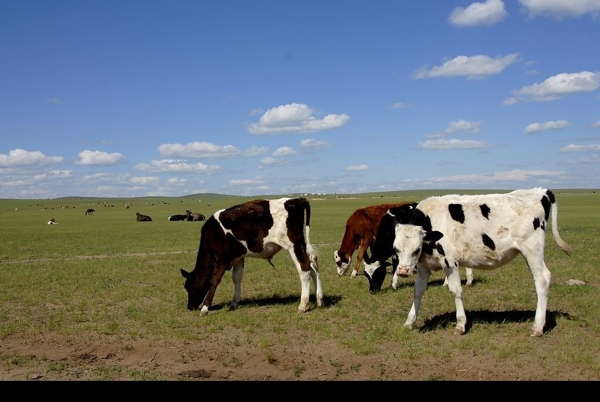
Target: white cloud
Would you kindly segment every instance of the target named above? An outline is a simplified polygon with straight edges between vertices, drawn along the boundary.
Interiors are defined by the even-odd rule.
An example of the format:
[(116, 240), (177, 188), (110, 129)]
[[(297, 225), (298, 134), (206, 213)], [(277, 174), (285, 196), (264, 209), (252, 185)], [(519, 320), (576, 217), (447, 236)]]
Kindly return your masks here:
[(578, 73), (563, 73), (550, 77), (541, 83), (537, 83), (512, 91), (514, 97), (509, 98), (502, 103), (507, 104), (514, 104), (521, 100), (546, 101), (550, 101), (559, 99), (567, 95), (582, 92), (590, 92), (594, 91), (600, 87), (600, 72), (583, 71)]
[(125, 156), (119, 153), (109, 153), (101, 151), (96, 151), (84, 150), (78, 154), (81, 160), (74, 162), (78, 165), (91, 166), (107, 166), (114, 165), (125, 162), (126, 159)]
[(237, 185), (252, 186), (263, 185), (265, 181), (261, 178), (256, 178), (258, 179), (233, 179), (229, 181), (229, 184), (239, 186)]
[(32, 166), (37, 165), (42, 166), (50, 164), (62, 163), (65, 158), (57, 156), (47, 156), (39, 151), (27, 151), (23, 149), (13, 149), (15, 150), (10, 150), (8, 155), (4, 154), (0, 154), (0, 167)]
[(314, 139), (303, 139), (300, 143), (301, 148), (302, 148), (307, 151), (314, 151), (322, 149), (328, 148), (332, 145), (331, 144), (325, 141), (318, 140)]
[(599, 128), (600, 128), (600, 120), (599, 120), (595, 122), (590, 126), (594, 129)]
[(362, 165), (352, 165), (347, 167), (346, 170), (351, 171), (360, 171), (369, 170), (370, 168), (369, 166), (365, 164), (360, 164)]
[(130, 178), (130, 183), (136, 185), (141, 186), (150, 185), (154, 185), (158, 184), (159, 180), (159, 178), (158, 177), (150, 176), (135, 176)]
[(258, 123), (249, 123), (245, 125), (249, 133), (256, 135), (264, 135), (294, 133), (309, 133), (337, 128), (344, 126), (349, 120), (349, 116), (342, 114), (330, 114), (321, 119), (314, 116), (315, 112), (305, 104), (292, 103), (292, 104), (283, 105), (267, 110), (261, 117)]
[(481, 149), (494, 147), (496, 145), (480, 141), (469, 140), (447, 139), (436, 139), (434, 140), (429, 140), (422, 143), (418, 144), (418, 147), (422, 149), (431, 149), (429, 150), (440, 149), (450, 150), (457, 149)]
[(284, 146), (279, 148), (273, 152), (272, 156), (276, 157), (287, 156), (296, 154), (296, 151), (292, 148), (288, 146)]
[(177, 187), (183, 186), (187, 183), (187, 179), (177, 178), (172, 177), (174, 178), (169, 178), (167, 179), (167, 183), (172, 186), (179, 186)]
[(392, 109), (402, 109), (411, 107), (412, 105), (400, 102), (395, 102), (389, 107)]
[(600, 144), (581, 145), (569, 144), (559, 150), (560, 153), (581, 152), (595, 152), (600, 151)]
[(54, 97), (47, 99), (46, 102), (47, 103), (51, 104), (58, 105), (62, 104), (58, 98)]
[[(225, 158), (239, 156), (243, 153), (239, 149), (232, 145), (221, 146), (206, 142), (195, 141), (185, 144), (185, 145), (177, 143), (173, 144), (162, 144), (157, 149), (161, 156), (175, 158), (204, 158), (208, 159), (213, 158)], [(256, 149), (252, 149), (252, 153), (256, 153)]]
[(527, 12), (530, 18), (533, 18), (539, 15), (550, 15), (559, 20), (568, 17), (578, 17), (588, 13), (595, 19), (600, 16), (600, 1), (596, 0), (519, 0), (525, 12)]
[(483, 79), (493, 75), (499, 74), (503, 70), (510, 65), (518, 61), (519, 53), (515, 53), (500, 57), (492, 58), (485, 55), (467, 56), (461, 55), (445, 62), (440, 66), (435, 66), (431, 68), (423, 67), (419, 68), (413, 75), (413, 79), (419, 79), (437, 77), (446, 77), (465, 76), (469, 79)]
[(145, 163), (134, 166), (134, 169), (139, 170), (157, 173), (165, 172), (166, 173), (183, 173), (206, 174), (212, 174), (221, 170), (220, 166), (214, 165), (208, 165), (201, 163), (189, 163), (184, 160), (168, 160), (154, 160), (149, 164)]
[(449, 134), (461, 132), (464, 134), (471, 135), (477, 134), (481, 131), (483, 122), (479, 121), (475, 122), (471, 122), (464, 120), (460, 120), (456, 121), (451, 121), (449, 125), (445, 130), (428, 135), (426, 137), (432, 139), (437, 138), (441, 138)]
[(501, 0), (488, 0), (484, 2), (475, 2), (465, 8), (459, 7), (455, 8), (449, 16), (448, 21), (453, 25), (461, 27), (484, 26), (490, 26), (503, 20), (507, 13), (505, 9), (504, 4)]
[(565, 128), (569, 126), (569, 122), (565, 120), (561, 120), (559, 121), (550, 121), (543, 123), (533, 123), (528, 125), (525, 129), (523, 133), (525, 134), (529, 134), (547, 130), (559, 130)]

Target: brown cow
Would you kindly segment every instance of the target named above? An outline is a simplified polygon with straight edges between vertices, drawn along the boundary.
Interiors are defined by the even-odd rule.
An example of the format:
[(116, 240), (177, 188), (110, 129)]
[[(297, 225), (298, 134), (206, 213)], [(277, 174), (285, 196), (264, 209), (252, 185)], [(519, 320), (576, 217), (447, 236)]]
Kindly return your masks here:
[(91, 215), (96, 211), (92, 208), (89, 208), (85, 211), (85, 215)]
[(409, 202), (399, 202), (397, 203), (389, 203), (370, 206), (358, 209), (348, 218), (345, 231), (342, 242), (338, 250), (334, 252), (334, 259), (337, 266), (338, 275), (342, 276), (348, 271), (354, 251), (358, 249), (356, 262), (352, 271), (351, 277), (355, 277), (358, 273), (360, 264), (363, 260), (366, 251), (375, 240), (380, 220), (389, 209), (411, 203)]
[[(231, 270), (234, 284), (234, 293), (230, 308), (235, 309), (241, 299), (241, 284), (245, 258), (250, 257), (271, 260), (274, 255), (283, 249), (288, 251), (300, 277), (301, 289), (299, 312), (308, 311), (308, 307), (311, 279), (314, 283), (317, 307), (323, 305), (323, 294), (319, 274), (316, 250), (310, 242), (310, 204), (306, 198), (282, 198), (272, 200), (258, 199), (215, 212), (204, 224), (201, 229), (200, 243), (194, 270), (189, 272), (181, 268), (181, 274), (185, 279), (184, 286), (188, 294), (187, 309), (192, 310), (200, 309), (200, 316), (208, 314), (217, 287), (226, 271)], [(303, 230), (305, 212), (306, 216), (305, 236)]]

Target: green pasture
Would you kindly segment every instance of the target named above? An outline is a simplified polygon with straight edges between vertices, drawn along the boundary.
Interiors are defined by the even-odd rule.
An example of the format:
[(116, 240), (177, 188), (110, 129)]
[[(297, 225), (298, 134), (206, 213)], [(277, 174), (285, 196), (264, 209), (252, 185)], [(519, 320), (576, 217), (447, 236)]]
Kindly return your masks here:
[[(386, 202), (417, 201), (432, 194), (459, 193), (481, 193), (486, 191), (440, 190), (344, 195), (307, 195), (312, 207), (311, 240), (317, 247), (325, 300), (324, 308), (314, 308), (314, 287), (311, 291), (311, 311), (303, 315), (296, 314), (300, 293), (299, 277), (285, 250), (274, 257), (272, 267), (267, 261), (247, 259), (242, 288), (242, 303), (236, 311), (226, 309), (234, 291), (229, 271), (216, 291), (213, 308), (205, 318), (185, 309), (187, 300), (180, 269), (193, 270), (203, 222), (168, 222), (168, 216), (189, 210), (209, 216), (217, 210), (247, 201), (247, 197), (212, 195), (107, 199), (78, 197), (44, 200), (0, 199), (0, 363), (7, 370), (20, 360), (3, 352), (2, 341), (15, 337), (35, 337), (42, 334), (67, 340), (81, 338), (119, 340), (126, 348), (128, 341), (142, 338), (157, 342), (168, 340), (193, 342), (210, 334), (217, 339), (225, 332), (238, 331), (269, 354), (273, 344), (292, 344), (297, 341), (287, 331), (290, 327), (310, 335), (311, 342), (332, 341), (358, 355), (386, 353), (393, 347), (396, 358), (409, 360), (427, 353), (434, 359), (446, 359), (443, 344), (452, 344), (451, 353), (475, 353), (502, 364), (520, 359), (523, 354), (538, 354), (549, 373), (576, 368), (581, 377), (600, 380), (600, 309), (599, 300), (600, 274), (598, 255), (600, 232), (600, 194), (593, 190), (554, 190), (558, 203), (558, 227), (563, 238), (573, 248), (573, 256), (567, 256), (555, 245), (551, 231), (547, 230), (546, 263), (552, 273), (547, 316), (548, 332), (540, 339), (529, 337), (537, 300), (532, 278), (522, 256), (498, 270), (487, 272), (475, 271), (475, 285), (466, 288), (462, 270), (464, 303), (469, 325), (466, 335), (454, 336), (454, 302), (439, 273), (432, 276), (413, 331), (402, 328), (412, 301), (414, 278), (403, 279), (398, 291), (391, 290), (389, 274), (381, 294), (369, 295), (367, 279), (362, 276), (354, 278), (337, 276), (332, 254), (339, 247), (349, 215), (358, 208)], [(151, 215), (153, 222), (136, 222), (135, 212)], [(568, 285), (570, 279), (582, 281), (583, 285)], [(87, 208), (96, 209), (94, 215), (84, 215)], [(54, 219), (58, 224), (48, 225), (47, 220)], [(108, 373), (98, 379), (112, 379)]]

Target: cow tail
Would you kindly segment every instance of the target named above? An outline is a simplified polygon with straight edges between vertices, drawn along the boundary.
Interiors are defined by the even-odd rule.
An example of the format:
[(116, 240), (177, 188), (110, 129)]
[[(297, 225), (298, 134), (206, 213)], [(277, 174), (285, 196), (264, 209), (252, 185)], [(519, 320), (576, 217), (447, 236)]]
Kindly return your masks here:
[(572, 252), (571, 248), (562, 238), (559, 233), (558, 226), (557, 215), (558, 217), (557, 205), (556, 201), (552, 198), (551, 205), (552, 231), (554, 239), (557, 244), (567, 255), (571, 256)]

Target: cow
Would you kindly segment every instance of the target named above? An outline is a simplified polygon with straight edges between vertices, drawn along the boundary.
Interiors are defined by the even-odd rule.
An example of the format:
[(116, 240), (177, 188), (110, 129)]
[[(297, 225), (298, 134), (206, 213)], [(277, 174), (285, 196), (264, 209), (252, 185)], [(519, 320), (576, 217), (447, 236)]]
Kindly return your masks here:
[(49, 219), (47, 223), (48, 225), (57, 224), (59, 223), (53, 218), (51, 219)]
[(188, 215), (186, 214), (175, 214), (168, 217), (168, 221), (187, 221)]
[(383, 204), (370, 206), (358, 209), (351, 214), (347, 221), (343, 238), (339, 249), (333, 254), (337, 269), (337, 273), (341, 276), (345, 275), (349, 268), (354, 251), (358, 249), (356, 262), (351, 273), (351, 277), (355, 277), (358, 273), (360, 265), (362, 262), (366, 251), (375, 240), (379, 225), (381, 219), (390, 208), (408, 204), (411, 202), (403, 201), (405, 202)]
[(152, 218), (150, 216), (142, 214), (138, 212), (136, 212), (136, 219), (138, 222), (151, 221), (152, 221)]
[(203, 214), (199, 213), (193, 213), (189, 210), (186, 210), (186, 217), (188, 221), (204, 221), (206, 218)]
[[(199, 247), (195, 267), (190, 273), (181, 268), (181, 274), (185, 279), (184, 287), (188, 294), (187, 306), (188, 310), (200, 310), (200, 316), (208, 315), (216, 289), (226, 271), (232, 270), (232, 278), (234, 285), (234, 292), (230, 309), (236, 309), (241, 299), (241, 284), (245, 258), (249, 257), (270, 260), (283, 248), (288, 251), (300, 277), (301, 289), (299, 312), (308, 312), (311, 278), (314, 284), (317, 307), (323, 305), (323, 292), (319, 273), (316, 248), (310, 243), (310, 202), (305, 198), (281, 198), (272, 200), (256, 199), (215, 212), (202, 226)], [(305, 237), (303, 231), (305, 213), (306, 215)]]
[(448, 280), (448, 288), (455, 299), (456, 313), (455, 334), (464, 334), (467, 320), (461, 297), (462, 291), (458, 269), (461, 264), (476, 269), (496, 269), (508, 263), (520, 254), (524, 257), (532, 275), (537, 295), (537, 303), (531, 337), (541, 337), (544, 333), (548, 296), (551, 274), (544, 261), (546, 230), (551, 216), (553, 238), (560, 249), (570, 256), (573, 251), (559, 234), (557, 221), (558, 207), (554, 193), (549, 189), (537, 187), (530, 189), (521, 189), (502, 194), (468, 195), (450, 195), (429, 197), (419, 202), (408, 223), (396, 225), (393, 247), (398, 259), (396, 274), (402, 277), (417, 273), (414, 291), (413, 303), (404, 326), (411, 329), (417, 318), (418, 310), (431, 273), (443, 269)]
[[(377, 232), (375, 241), (371, 245), (370, 249), (372, 254), (370, 258), (367, 252), (364, 253), (364, 276), (369, 280), (369, 292), (373, 294), (381, 290), (387, 271), (387, 267), (391, 264), (386, 261), (391, 257), (393, 269), (392, 272), (392, 289), (398, 289), (398, 277), (395, 273), (397, 262), (396, 255), (393, 248), (393, 244), (395, 236), (395, 225), (401, 223), (408, 223), (418, 203), (414, 202), (412, 203), (407, 203), (389, 209), (381, 219)], [(467, 285), (471, 285), (473, 280), (473, 270), (466, 267)], [(447, 278), (442, 286), (447, 286)]]
[(90, 208), (89, 208), (85, 211), (85, 215), (92, 215), (95, 211), (94, 209)]

